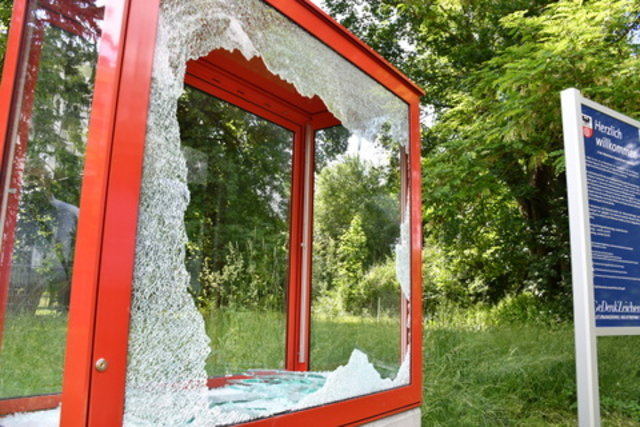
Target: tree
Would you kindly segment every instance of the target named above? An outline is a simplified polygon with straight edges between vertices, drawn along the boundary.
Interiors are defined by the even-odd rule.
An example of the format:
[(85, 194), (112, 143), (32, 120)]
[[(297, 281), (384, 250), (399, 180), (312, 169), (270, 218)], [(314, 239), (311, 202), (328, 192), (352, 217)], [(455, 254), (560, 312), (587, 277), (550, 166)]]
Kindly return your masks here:
[[(426, 169), (438, 173), (438, 169), (449, 168), (464, 185), (464, 192), (458, 191), (457, 207), (471, 209), (463, 220), (463, 226), (480, 231), (484, 229), (482, 206), (500, 199), (500, 215), (490, 215), (504, 224), (496, 231), (506, 255), (495, 260), (506, 266), (519, 266), (515, 279), (505, 285), (505, 290), (528, 290), (551, 297), (567, 295), (569, 291), (568, 230), (559, 91), (568, 87), (579, 87), (588, 96), (613, 107), (630, 113), (637, 112), (640, 105), (629, 93), (638, 88), (638, 44), (628, 35), (638, 24), (637, 2), (628, 1), (579, 3), (564, 1), (547, 7), (537, 16), (530, 16), (524, 11), (511, 14), (500, 21), (500, 27), (519, 43), (502, 48), (468, 79), (473, 82), (473, 89), (458, 98), (460, 103), (447, 111), (432, 130), (440, 139), (439, 147), (427, 156), (424, 163)], [(452, 200), (435, 195), (432, 200), (443, 213)], [(426, 220), (447, 221), (441, 214), (431, 213)], [(468, 165), (459, 160), (464, 156), (470, 160)], [(518, 260), (508, 253), (518, 254)]]
[(393, 55), (405, 62), (397, 64), (428, 91), (424, 101), (432, 109), (434, 125), (423, 133), (424, 226), (428, 247), (435, 247), (439, 265), (446, 266), (448, 275), (464, 285), (471, 296), (496, 300), (506, 293), (527, 289), (549, 298), (565, 298), (569, 290), (567, 211), (560, 114), (559, 92), (566, 87), (578, 87), (590, 98), (633, 115), (639, 113), (638, 42), (639, 7), (637, 1), (519, 1), (507, 2), (454, 0), (416, 1), (381, 0), (376, 2), (327, 0), (329, 8), (343, 16), (343, 22), (377, 49), (387, 50), (387, 44), (378, 42), (378, 36), (389, 32), (390, 28), (400, 27), (393, 49), (403, 45), (409, 46), (405, 55)]
[[(289, 131), (200, 91), (186, 87), (178, 106), (178, 116), (184, 153), (189, 171), (188, 179), (191, 201), (185, 215), (185, 224), (189, 238), (187, 263), (191, 272), (191, 286), (201, 309), (213, 306), (240, 306), (244, 304), (275, 307), (284, 302), (287, 267), (288, 223), (293, 135)], [(242, 293), (248, 298), (239, 298)]]
[(516, 11), (526, 11), (530, 15), (538, 14), (546, 4), (554, 0), (520, 0), (504, 1), (482, 0), (325, 0), (326, 9), (347, 27), (404, 72), (425, 89), (424, 105), (435, 109), (436, 114), (446, 110), (457, 103), (456, 93), (468, 91), (472, 87), (466, 77), (488, 60), (502, 47), (518, 43), (511, 33), (500, 25), (500, 19)]
[[(289, 235), (289, 207), (291, 196), (293, 134), (284, 128), (193, 88), (187, 86), (178, 104), (178, 119), (180, 124), (183, 152), (187, 161), (189, 188), (191, 201), (184, 217), (189, 241), (187, 248), (187, 263), (191, 276), (191, 289), (200, 308), (223, 307), (281, 309), (286, 293)], [(319, 167), (331, 161), (346, 149), (348, 133), (341, 128), (323, 132), (322, 147), (317, 156)]]
[(10, 309), (34, 312), (44, 291), (49, 291), (49, 304), (63, 310), (68, 309), (74, 243), (90, 108), (92, 99), (95, 68), (97, 57), (97, 30), (92, 19), (83, 17), (77, 21), (87, 26), (87, 32), (80, 35), (67, 32), (52, 24), (42, 15), (43, 22), (29, 21), (34, 32), (42, 31), (42, 37), (34, 37), (30, 42), (39, 47), (36, 61), (28, 61), (25, 68), (25, 81), (34, 80), (35, 86), (32, 104), (25, 100), (17, 118), (20, 128), (15, 143), (25, 151), (24, 159), (14, 161), (14, 168), (23, 167), (12, 265)]
[(0, 70), (4, 62), (4, 58), (5, 54), (7, 39), (12, 8), (13, 0), (0, 0)]
[(337, 270), (336, 287), (344, 304), (345, 311), (352, 312), (357, 308), (357, 302), (361, 299), (358, 294), (365, 271), (365, 263), (367, 259), (367, 239), (362, 226), (362, 219), (360, 214), (356, 214), (351, 221), (349, 227), (340, 238), (337, 250), (338, 261)]
[(349, 228), (355, 216), (359, 215), (366, 238), (368, 255), (366, 261), (366, 267), (388, 256), (392, 246), (398, 238), (399, 222), (398, 197), (388, 191), (385, 181), (384, 169), (372, 165), (355, 156), (345, 156), (342, 160), (326, 167), (318, 174), (314, 214), (314, 241), (321, 246), (330, 240), (338, 242), (340, 238)]

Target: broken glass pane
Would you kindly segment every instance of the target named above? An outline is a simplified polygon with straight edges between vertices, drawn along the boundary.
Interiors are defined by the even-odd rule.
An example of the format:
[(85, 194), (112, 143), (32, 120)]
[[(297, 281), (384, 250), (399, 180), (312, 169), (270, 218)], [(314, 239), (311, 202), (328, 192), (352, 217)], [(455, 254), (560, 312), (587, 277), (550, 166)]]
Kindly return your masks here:
[[(260, 0), (166, 0), (162, 3), (154, 64), (138, 228), (127, 379), (125, 422), (131, 425), (216, 425), (242, 421), (352, 397), (408, 383), (409, 358), (405, 357), (402, 364), (391, 369), (383, 378), (365, 354), (354, 348), (344, 362), (332, 372), (318, 373), (312, 386), (304, 385), (304, 393), (291, 393), (291, 382), (299, 381), (286, 373), (272, 372), (266, 383), (275, 385), (265, 396), (271, 403), (257, 412), (253, 401), (248, 406), (220, 404), (224, 395), (237, 393), (237, 389), (262, 395), (265, 378), (250, 371), (238, 373), (241, 382), (208, 390), (206, 363), (211, 348), (205, 322), (188, 290), (194, 283), (187, 267), (198, 270), (198, 259), (191, 263), (187, 256), (189, 225), (184, 222), (190, 199), (189, 178), (193, 183), (207, 179), (200, 172), (198, 162), (209, 161), (199, 152), (182, 149), (179, 124), (177, 119), (178, 101), (183, 92), (186, 62), (208, 54), (215, 49), (238, 50), (248, 59), (257, 56), (263, 60), (270, 72), (293, 84), (300, 94), (309, 97), (317, 96), (354, 136), (365, 141), (383, 141), (398, 152), (407, 150), (408, 105), (336, 53)], [(188, 165), (194, 161), (196, 165), (190, 173)], [(273, 204), (281, 201), (275, 196)]]

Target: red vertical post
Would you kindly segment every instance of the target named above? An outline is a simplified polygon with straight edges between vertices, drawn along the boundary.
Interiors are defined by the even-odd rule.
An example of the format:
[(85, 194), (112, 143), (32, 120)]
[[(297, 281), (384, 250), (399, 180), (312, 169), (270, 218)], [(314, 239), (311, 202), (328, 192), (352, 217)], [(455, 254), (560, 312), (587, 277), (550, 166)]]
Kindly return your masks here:
[(86, 426), (89, 412), (90, 388), (93, 371), (93, 346), (97, 300), (99, 271), (100, 267), (110, 162), (122, 66), (126, 24), (130, 0), (110, 0), (106, 5), (102, 27), (88, 135), (80, 203), (80, 215), (78, 221), (68, 325), (63, 381), (61, 425), (65, 427), (77, 427)]
[[(411, 338), (411, 300), (406, 297), (402, 291), (400, 294), (400, 312), (401, 318), (400, 353), (401, 361), (404, 361), (410, 346)], [(411, 193), (409, 177), (409, 165), (408, 156), (405, 151), (405, 147), (401, 147), (400, 160), (400, 215), (401, 223), (403, 222), (408, 209), (409, 195)], [(402, 260), (396, 260), (397, 263)], [(406, 143), (410, 145), (409, 141)]]
[(294, 138), (291, 194), (290, 209), (290, 233), (289, 256), (289, 267), (287, 297), (287, 327), (285, 369), (290, 370), (299, 370), (298, 360), (299, 356), (300, 306), (301, 268), (302, 250), (303, 208), (305, 143), (304, 128), (300, 127), (295, 133)]
[(422, 338), (423, 334), (422, 325), (422, 252), (421, 191), (421, 166), (419, 97), (417, 97), (409, 104), (410, 136), (410, 146), (408, 162), (409, 186), (410, 234), (411, 284), (411, 314), (410, 318), (411, 354), (411, 386), (417, 397), (421, 396), (422, 386)]
[(313, 212), (314, 190), (315, 150), (315, 133), (310, 122), (304, 125), (304, 172), (302, 213), (303, 217), (302, 226), (302, 243), (301, 272), (300, 309), (298, 315), (300, 319), (298, 350), (298, 356), (296, 370), (301, 371), (309, 371), (310, 359), (310, 335), (312, 282), (313, 256)]
[[(96, 267), (98, 283), (94, 290), (95, 304), (82, 312), (87, 316), (95, 316), (91, 349), (82, 348), (84, 354), (82, 372), (90, 381), (89, 390), (82, 398), (87, 401), (87, 419), (76, 420), (73, 414), (65, 415), (67, 389), (63, 390), (62, 425), (108, 427), (122, 425), (124, 413), (129, 328), (140, 191), (153, 62), (160, 4), (159, 0), (121, 2), (118, 6), (124, 6), (123, 16), (113, 17), (107, 14), (106, 24), (113, 24), (121, 38), (117, 40), (102, 39), (112, 43), (113, 57), (104, 59), (118, 64), (118, 68), (111, 68), (107, 78), (112, 80), (110, 85), (105, 82), (113, 109), (107, 109), (103, 128), (96, 123), (100, 131), (109, 132), (106, 142), (110, 148), (109, 157), (98, 165), (106, 167), (106, 184), (101, 212), (96, 212), (102, 220), (98, 230), (96, 225), (86, 224), (90, 232), (98, 236), (100, 243)], [(106, 360), (105, 369), (98, 370), (96, 363), (100, 359)], [(91, 240), (87, 240), (87, 245), (96, 245)], [(67, 355), (74, 351), (69, 346)], [(67, 370), (66, 376), (73, 375)]]

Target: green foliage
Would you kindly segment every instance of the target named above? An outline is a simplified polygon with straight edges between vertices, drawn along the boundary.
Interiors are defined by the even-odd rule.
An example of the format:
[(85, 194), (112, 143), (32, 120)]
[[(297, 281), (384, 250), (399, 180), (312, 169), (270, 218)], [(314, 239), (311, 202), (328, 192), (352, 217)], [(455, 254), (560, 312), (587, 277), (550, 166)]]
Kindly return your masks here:
[[(426, 244), (425, 299), (428, 308), (444, 298), (467, 304), (482, 301), (495, 303), (505, 296), (527, 291), (561, 307), (570, 292), (566, 198), (559, 92), (568, 87), (577, 87), (592, 99), (632, 115), (640, 114), (640, 103), (635, 95), (640, 88), (638, 52), (639, 6), (637, 0), (577, 1), (520, 0), (507, 2), (452, 0), (380, 0), (375, 2), (330, 0), (326, 4), (347, 26), (391, 59), (428, 92), (424, 99), (433, 125), (423, 131), (423, 216)], [(398, 30), (393, 43), (379, 41), (393, 28)], [(404, 46), (404, 55), (392, 54)]]
[(373, 266), (369, 269), (361, 280), (359, 286), (358, 298), (354, 305), (359, 308), (361, 314), (368, 314), (377, 318), (381, 316), (398, 316), (399, 310), (399, 306), (398, 301), (400, 293), (400, 285), (396, 276), (396, 266), (394, 258), (388, 258), (384, 263), (380, 263)]
[(454, 253), (449, 253), (441, 246), (428, 241), (423, 250), (423, 282), (424, 310), (429, 316), (444, 305), (455, 304), (461, 307), (467, 306), (475, 302), (479, 291), (485, 290), (483, 285), (477, 281), (465, 281), (467, 275), (472, 277), (475, 271), (469, 264), (473, 262), (469, 257), (456, 257)]
[(494, 325), (556, 325), (561, 323), (563, 319), (571, 315), (564, 312), (568, 309), (560, 307), (555, 307), (547, 301), (544, 301), (532, 294), (526, 292), (514, 296), (510, 295), (504, 298), (497, 304), (490, 309), (489, 316), (489, 322)]
[(317, 178), (317, 185), (314, 206), (314, 243), (318, 242), (320, 246), (330, 245), (329, 240), (337, 241), (349, 228), (355, 215), (360, 215), (361, 225), (366, 238), (367, 255), (365, 265), (369, 266), (375, 262), (383, 260), (388, 254), (398, 235), (399, 223), (398, 202), (386, 185), (386, 172), (385, 168), (375, 166), (357, 156), (346, 156), (340, 160), (322, 169)]
[(191, 201), (185, 214), (185, 224), (189, 241), (187, 245), (187, 265), (191, 275), (191, 291), (199, 307), (204, 311), (219, 307), (276, 310), (282, 306), (285, 297), (288, 251), (288, 212), (289, 208), (292, 144), (292, 134), (287, 130), (197, 90), (187, 87), (178, 105), (178, 118), (180, 123), (183, 148), (189, 170), (188, 180)]
[(366, 237), (362, 229), (362, 222), (359, 214), (355, 215), (349, 228), (341, 237), (337, 250), (335, 289), (322, 296), (318, 302), (317, 312), (328, 314), (350, 313), (352, 314), (374, 316), (378, 318), (382, 316), (396, 316), (399, 311), (399, 304), (400, 286), (397, 280), (395, 260), (390, 257), (365, 269), (365, 261), (367, 257)]
[(366, 246), (367, 240), (362, 227), (362, 219), (360, 215), (356, 214), (353, 218), (349, 227), (340, 238), (337, 251), (338, 259), (336, 283), (336, 289), (341, 295), (345, 310), (351, 313), (356, 307), (356, 301), (359, 295), (359, 285), (364, 275), (364, 267), (367, 256), (367, 250)]
[(350, 133), (344, 126), (335, 126), (329, 128), (323, 129), (315, 134), (316, 144), (315, 156), (314, 158), (316, 171), (321, 171), (327, 166), (329, 162), (337, 158), (348, 149), (348, 138), (350, 137)]
[[(622, 34), (636, 19), (631, 1), (613, 2), (560, 2), (548, 7), (537, 16), (528, 16), (524, 11), (501, 18), (500, 25), (519, 43), (498, 50), (492, 59), (486, 61), (467, 78), (474, 83), (472, 89), (458, 96), (456, 105), (445, 112), (427, 136), (438, 135), (438, 147), (427, 154), (423, 162), (426, 173), (425, 192), (429, 207), (425, 212), (427, 235), (442, 244), (458, 258), (468, 256), (469, 249), (476, 250), (471, 259), (495, 250), (496, 258), (481, 263), (473, 276), (482, 278), (489, 288), (507, 292), (527, 290), (549, 298), (562, 297), (569, 292), (568, 242), (565, 177), (563, 163), (557, 158), (562, 152), (561, 119), (558, 94), (565, 87), (576, 86), (595, 99), (628, 112), (638, 111), (637, 100), (629, 100), (628, 89), (636, 85), (637, 47)], [(454, 193), (445, 197), (438, 189), (446, 181)], [(500, 275), (506, 275), (506, 283), (500, 283)]]
[[(314, 312), (335, 315), (348, 313), (376, 315), (393, 310), (385, 304), (395, 285), (396, 307), (397, 312), (399, 288), (396, 283), (392, 249), (399, 235), (398, 177), (393, 174), (400, 169), (394, 157), (390, 157), (385, 165), (375, 165), (356, 156), (345, 155), (330, 163), (317, 174), (314, 207), (313, 288)], [(389, 143), (381, 138), (379, 144)], [(390, 153), (394, 150), (387, 146)], [(393, 278), (388, 276), (393, 271)]]
[(427, 324), (432, 326), (446, 324), (451, 327), (465, 329), (485, 329), (493, 327), (527, 326), (543, 326), (555, 328), (567, 323), (566, 319), (571, 315), (565, 312), (573, 307), (559, 307), (530, 293), (525, 292), (514, 295), (508, 295), (496, 304), (490, 304), (482, 302), (463, 304), (446, 299), (441, 300), (439, 304), (425, 314)]
[(11, 0), (0, 0), (0, 68), (1, 70), (4, 63), (4, 59), (11, 16), (13, 1)]
[(520, 0), (504, 1), (482, 0), (435, 0), (431, 1), (413, 0), (324, 0), (328, 11), (346, 26), (425, 89), (424, 104), (434, 108), (437, 113), (457, 104), (456, 95), (473, 87), (466, 77), (494, 55), (500, 47), (518, 42), (500, 25), (500, 19), (516, 11), (526, 10), (529, 15), (537, 14), (545, 4), (552, 3), (552, 0)]
[(268, 244), (263, 240), (259, 241), (247, 240), (242, 245), (231, 241), (225, 249), (226, 255), (222, 267), (218, 269), (213, 269), (209, 258), (205, 258), (199, 277), (199, 288), (197, 292), (191, 291), (200, 310), (207, 314), (215, 308), (224, 307), (231, 309), (263, 310), (268, 311), (283, 309), (285, 294), (285, 282), (286, 266), (282, 261), (282, 249)]
[(182, 141), (188, 161), (191, 201), (185, 219), (188, 234), (192, 242), (200, 242), (202, 252), (210, 257), (215, 268), (221, 267), (225, 256), (224, 248), (230, 242), (239, 242), (251, 239), (275, 239), (288, 229), (287, 221), (290, 187), (292, 143), (292, 136), (289, 131), (188, 86), (180, 99), (178, 110)]

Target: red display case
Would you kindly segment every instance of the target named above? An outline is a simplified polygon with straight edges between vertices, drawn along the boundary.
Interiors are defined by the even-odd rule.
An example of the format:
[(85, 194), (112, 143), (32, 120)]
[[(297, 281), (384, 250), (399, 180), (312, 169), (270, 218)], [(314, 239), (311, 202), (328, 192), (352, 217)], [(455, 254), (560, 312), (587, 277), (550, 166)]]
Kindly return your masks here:
[[(0, 425), (3, 415), (61, 407), (60, 426), (112, 426), (124, 423), (133, 292), (142, 185), (152, 89), (161, 7), (161, 1), (111, 0), (105, 1), (15, 0), (0, 90), (0, 129), (2, 133), (2, 258), (0, 262), (0, 366), (10, 347), (8, 332), (21, 326), (10, 314), (12, 293), (23, 293), (38, 280), (19, 276), (25, 242), (20, 236), (29, 226), (27, 202), (58, 220), (51, 232), (54, 245), (47, 249), (30, 249), (27, 269), (38, 277), (66, 273), (70, 282), (70, 301), (64, 302), (64, 286), (52, 284), (38, 294), (38, 306), (19, 313), (32, 312), (37, 316), (64, 317), (64, 365), (60, 364), (62, 384), (22, 391), (0, 390)], [(399, 294), (399, 360), (408, 362), (410, 377), (406, 383), (306, 408), (290, 409), (239, 424), (284, 426), (315, 425), (358, 425), (419, 407), (422, 393), (420, 135), (419, 99), (422, 89), (308, 0), (265, 0), (260, 6), (282, 16), (333, 52), (337, 58), (371, 81), (406, 106), (407, 139), (396, 161), (399, 169), (399, 217), (407, 219), (409, 290)], [(292, 135), (285, 318), (284, 371), (305, 372), (314, 369), (310, 364), (313, 263), (314, 159), (318, 132), (342, 124), (340, 117), (322, 96), (303, 96), (295, 85), (275, 73), (259, 53), (248, 59), (244, 52), (219, 48), (186, 63), (185, 84), (287, 130)], [(84, 85), (86, 112), (75, 113), (76, 121), (70, 126), (63, 120), (74, 100), (57, 101), (61, 96), (45, 97), (50, 89), (43, 73), (50, 55), (59, 55), (55, 49), (72, 47), (84, 51), (82, 59), (73, 54), (74, 76), (86, 78)], [(61, 176), (56, 168), (63, 160), (51, 153), (57, 144), (39, 136), (51, 121), (64, 137), (67, 147), (77, 126), (86, 126), (86, 132), (77, 131), (78, 148), (65, 148), (65, 155), (74, 154), (76, 177)], [(73, 256), (64, 252), (65, 238), (58, 238), (65, 218), (76, 219)], [(56, 198), (70, 179), (78, 182), (72, 193), (63, 204)], [(224, 386), (241, 375), (210, 378), (207, 386), (214, 388)], [(48, 198), (36, 205), (33, 185), (49, 186)], [(57, 103), (61, 118), (39, 108), (44, 102)], [(57, 268), (45, 263), (47, 250), (58, 255)], [(68, 70), (64, 68), (47, 78), (65, 80)], [(47, 183), (31, 183), (32, 178), (44, 176)], [(315, 51), (310, 48), (305, 54), (313, 58)], [(46, 310), (42, 308), (43, 297), (49, 302)]]

